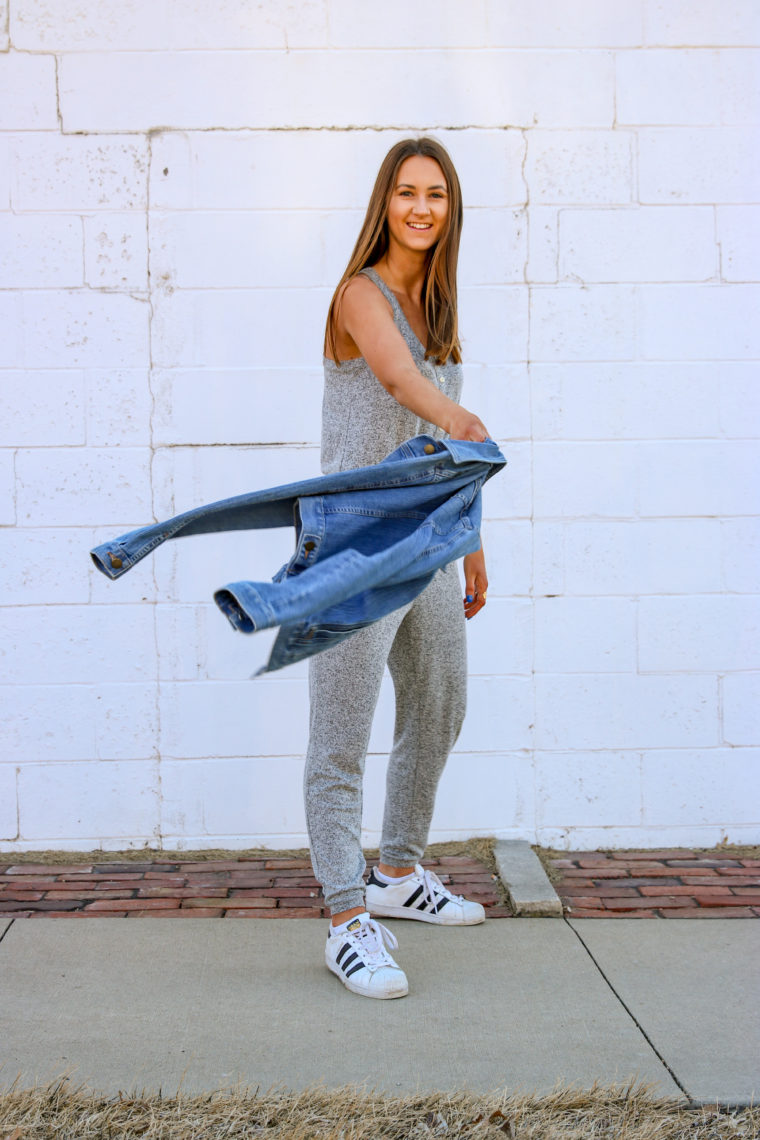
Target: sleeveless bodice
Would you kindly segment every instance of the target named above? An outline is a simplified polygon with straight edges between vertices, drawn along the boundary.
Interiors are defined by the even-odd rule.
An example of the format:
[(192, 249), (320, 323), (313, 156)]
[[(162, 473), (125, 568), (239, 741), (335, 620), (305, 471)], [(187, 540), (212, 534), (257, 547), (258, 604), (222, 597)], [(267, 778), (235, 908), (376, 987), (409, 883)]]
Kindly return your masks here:
[[(377, 463), (407, 439), (424, 433), (440, 439), (446, 434), (442, 429), (420, 418), (397, 402), (385, 389), (362, 357), (344, 361), (339, 365), (325, 356), (322, 419), (321, 463), (324, 474)], [(397, 298), (374, 269), (366, 268), (360, 271), (376, 285), (391, 304), (394, 321), (403, 336), (420, 371), (451, 399), (459, 403), (462, 386), (462, 365), (451, 362), (441, 366), (425, 358), (424, 347), (412, 329)]]

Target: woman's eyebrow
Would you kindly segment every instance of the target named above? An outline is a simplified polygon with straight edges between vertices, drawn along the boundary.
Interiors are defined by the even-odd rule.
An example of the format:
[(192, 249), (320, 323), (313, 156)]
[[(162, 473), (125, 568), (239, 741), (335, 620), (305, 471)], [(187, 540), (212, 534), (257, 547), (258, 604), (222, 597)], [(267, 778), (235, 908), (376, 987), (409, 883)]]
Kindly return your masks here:
[[(427, 187), (428, 190), (439, 189), (444, 191), (448, 188), (443, 184), (435, 184)], [(398, 183), (396, 189), (405, 188), (416, 189), (415, 184), (403, 183)]]

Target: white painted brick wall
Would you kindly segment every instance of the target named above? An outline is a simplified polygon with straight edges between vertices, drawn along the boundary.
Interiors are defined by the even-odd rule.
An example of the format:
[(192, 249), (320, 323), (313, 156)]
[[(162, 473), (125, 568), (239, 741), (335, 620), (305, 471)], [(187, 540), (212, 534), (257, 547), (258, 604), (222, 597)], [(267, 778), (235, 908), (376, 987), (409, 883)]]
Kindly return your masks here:
[(145, 211), (147, 204), (147, 173), (148, 141), (145, 136), (71, 135), (30, 133), (10, 135), (13, 208), (18, 211), (38, 210), (52, 212), (86, 210), (138, 210)]
[[(6, 685), (0, 687), (0, 738), (3, 756), (20, 764), (52, 760), (104, 760), (149, 758), (157, 753), (157, 697), (153, 677), (136, 684), (70, 685), (60, 678), (52, 685)], [(71, 790), (72, 796), (78, 791), (76, 783)]]
[[(723, 537), (720, 521), (707, 518), (692, 519), (669, 518), (626, 521), (582, 519), (565, 522), (535, 521), (534, 530), (535, 590), (537, 594), (599, 595), (688, 594), (720, 591), (724, 584), (721, 547)], [(742, 550), (740, 556), (743, 562), (746, 552)]]
[(641, 826), (641, 789), (640, 754), (633, 752), (576, 752), (537, 752), (536, 757), (536, 792), (537, 816), (540, 826), (562, 828), (571, 813), (577, 827)]
[(84, 217), (84, 256), (85, 281), (90, 287), (140, 291), (147, 289), (148, 261), (147, 230), (144, 217), (134, 212), (109, 215), (97, 214)]
[(695, 128), (646, 128), (638, 131), (639, 200), (643, 204), (670, 203), (744, 203), (752, 199), (760, 167), (760, 159), (756, 145), (756, 130), (749, 127), (723, 127), (719, 130), (712, 126)]
[(477, 50), (398, 52), (313, 50), (259, 52), (254, 68), (246, 50), (187, 52), (141, 52), (65, 53), (60, 62), (60, 111), (66, 132), (144, 132), (167, 126), (183, 129), (306, 128), (400, 125), (415, 128), (434, 126), (500, 126), (506, 122), (523, 127), (611, 127), (614, 115), (614, 64), (611, 52)]
[(11, 52), (0, 57), (0, 130), (54, 130), (58, 127), (56, 97), (55, 58), (48, 55), (37, 56)]
[(721, 544), (723, 559), (723, 583), (726, 590), (744, 593), (760, 593), (760, 518), (737, 518), (723, 521), (721, 525)]
[(713, 439), (717, 435), (741, 438), (756, 434), (760, 423), (760, 393), (755, 362), (720, 361), (698, 362), (638, 362), (537, 364), (531, 367), (534, 436), (538, 439)]
[(722, 673), (745, 670), (760, 669), (760, 597), (732, 596), (696, 596), (685, 598), (644, 598), (639, 601), (639, 668), (641, 672), (663, 673), (672, 671)]
[[(704, 751), (681, 749), (671, 751), (664, 749), (644, 755), (642, 765), (642, 797), (644, 822), (656, 825), (692, 825), (709, 824), (730, 818), (738, 824), (753, 824), (760, 791), (760, 753), (757, 748)], [(746, 797), (742, 804), (735, 804), (732, 787), (744, 787)]]
[(149, 308), (145, 301), (135, 297), (91, 290), (27, 290), (14, 295), (19, 307), (15, 316), (20, 336), (20, 351), (17, 358), (18, 363), (30, 368), (104, 367), (145, 366), (148, 349)]
[(583, 673), (608, 671), (619, 673), (635, 672), (636, 604), (632, 598), (599, 598), (543, 597), (535, 600), (535, 669), (542, 673), (575, 672)]
[(559, 274), (561, 280), (598, 282), (705, 281), (717, 276), (717, 262), (714, 238), (714, 213), (710, 207), (669, 207), (661, 206), (627, 210), (619, 209), (564, 209), (559, 212)]
[(87, 396), (87, 444), (93, 448), (120, 446), (137, 447), (150, 446), (152, 433), (151, 412), (153, 401), (149, 371), (147, 367), (136, 369), (114, 367), (87, 369), (85, 373)]
[(636, 356), (636, 292), (631, 285), (599, 285), (590, 287), (537, 285), (531, 291), (531, 313), (530, 358), (540, 362), (604, 360), (626, 360)]
[(17, 774), (16, 767), (10, 763), (2, 763), (0, 767), (0, 840), (7, 841), (13, 841), (18, 838), (17, 799)]
[(603, 749), (711, 746), (718, 743), (717, 681), (715, 677), (678, 675), (642, 676), (634, 674), (545, 674), (536, 678), (536, 744), (543, 748)]
[(37, 215), (20, 216), (8, 214), (0, 216), (0, 288), (69, 287), (83, 286), (84, 282), (82, 250), (82, 224), (79, 218)]
[(16, 508), (14, 492), (15, 473), (14, 468), (14, 453), (9, 450), (0, 450), (0, 526), (14, 526), (16, 519)]
[(149, 606), (124, 606), (114, 607), (63, 605), (53, 608), (26, 605), (8, 611), (4, 607), (0, 615), (7, 640), (0, 650), (0, 683), (11, 684), (54, 683), (63, 680), (70, 683), (104, 681), (138, 681), (155, 673), (155, 648), (153, 634), (153, 615)]
[(64, 10), (53, 7), (41, 0), (19, 0), (13, 4), (11, 23), (14, 46), (30, 51), (77, 50), (100, 52), (109, 48), (125, 51), (144, 50), (199, 50), (218, 47), (269, 49), (325, 45), (327, 32), (327, 11), (323, 0), (300, 0), (296, 3), (272, 0), (252, 6), (243, 0), (222, 0), (211, 8), (202, 0), (159, 0), (149, 5), (133, 2), (119, 8), (116, 15), (110, 0), (88, 0), (79, 7), (79, 19), (73, 21)]
[[(758, 842), (760, 515), (758, 499), (760, 248), (760, 7), (751, 0), (482, 0), (358, 5), (349, 0), (123, 0), (82, 0), (75, 9), (38, 0), (0, 0), (0, 622), (0, 848), (305, 845), (300, 783), (308, 726), (306, 664), (253, 681), (275, 634), (237, 635), (211, 601), (224, 581), (269, 577), (291, 553), (291, 529), (206, 536), (172, 543), (113, 584), (91, 566), (89, 547), (139, 524), (259, 486), (282, 484), (318, 473), (322, 335), (326, 306), (355, 239), (379, 162), (392, 143), (416, 130), (435, 133), (449, 149), (461, 175), (465, 207), (459, 278), (466, 403), (482, 416), (510, 462), (483, 494), (490, 605), (469, 627), (468, 718), (441, 784), (431, 839), (490, 833), (567, 847)], [(393, 684), (385, 676), (368, 754), (364, 840), (377, 843), (393, 717)]]
[(112, 520), (116, 524), (124, 519), (143, 520), (150, 517), (151, 510), (149, 465), (151, 452), (145, 448), (116, 450), (108, 448), (38, 448), (18, 451), (16, 455), (16, 490), (19, 521), (26, 526), (88, 526), (95, 520), (102, 523)]
[(719, 4), (711, 0), (644, 0), (644, 45), (682, 45), (707, 46), (736, 45), (747, 46), (760, 44), (760, 13), (754, 0), (730, 0)]
[(230, 444), (305, 442), (317, 443), (322, 401), (322, 370), (313, 368), (234, 369), (215, 370), (212, 380), (207, 370), (199, 369), (195, 371), (176, 369), (156, 370), (153, 377), (154, 410), (153, 423), (153, 441), (156, 446), (186, 444), (212, 445), (223, 439)]
[(755, 744), (760, 730), (760, 676), (756, 673), (737, 673), (723, 678), (722, 687), (723, 705), (724, 743), (734, 746)]
[(628, 125), (699, 125), (716, 122), (729, 125), (757, 122), (759, 89), (757, 75), (758, 53), (745, 50), (682, 50), (664, 50), (620, 52), (617, 56), (616, 87), (617, 123)]
[[(8, 528), (2, 532), (0, 552), (0, 592), (5, 606), (47, 606), (54, 597), (57, 604), (87, 603), (90, 599), (89, 568), (82, 556), (82, 542), (86, 532), (77, 528), (51, 527)], [(55, 558), (50, 557), (51, 550), (55, 550)]]
[(727, 281), (750, 281), (757, 276), (757, 267), (760, 260), (760, 206), (732, 206), (724, 205), (716, 209), (717, 230), (721, 262), (721, 277)]
[(575, 129), (570, 132), (548, 130), (527, 132), (527, 157), (525, 174), (531, 193), (531, 203), (542, 204), (626, 204), (633, 201), (633, 160), (632, 149), (637, 137), (630, 131), (592, 131)]
[(760, 354), (760, 328), (756, 319), (760, 304), (760, 286), (753, 284), (709, 284), (705, 285), (662, 285), (640, 286), (637, 295), (640, 356), (646, 359), (671, 360), (757, 359)]
[[(46, 765), (38, 763), (23, 765), (19, 773), (19, 836), (43, 849), (75, 834), (89, 837), (95, 847), (104, 838), (128, 841), (138, 837), (145, 843), (154, 841), (158, 833), (159, 797), (156, 785), (157, 764), (153, 762), (100, 761), (87, 763)], [(75, 797), (70, 794), (72, 786), (77, 786), (79, 792)]]
[(86, 419), (84, 374), (79, 370), (35, 370), (30, 384), (27, 371), (7, 369), (0, 373), (0, 445), (50, 447), (62, 445), (81, 445), (85, 443), (85, 425)]

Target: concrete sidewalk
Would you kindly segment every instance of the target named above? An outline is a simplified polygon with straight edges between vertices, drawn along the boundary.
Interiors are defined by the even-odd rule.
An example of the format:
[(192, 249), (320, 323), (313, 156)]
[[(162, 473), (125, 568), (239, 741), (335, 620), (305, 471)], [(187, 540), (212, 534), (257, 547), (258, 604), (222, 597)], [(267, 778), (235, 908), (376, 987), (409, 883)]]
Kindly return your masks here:
[(239, 1080), (248, 1086), (300, 1088), (321, 1080), (331, 1087), (356, 1082), (394, 1093), (459, 1088), (547, 1092), (558, 1080), (582, 1085), (642, 1078), (659, 1093), (697, 1102), (748, 1103), (760, 1093), (760, 1018), (760, 923), (740, 920), (493, 920), (473, 928), (441, 929), (411, 922), (388, 921), (401, 943), (395, 956), (410, 978), (410, 996), (386, 1003), (350, 995), (322, 964), (326, 923), (312, 920), (230, 921), (149, 919), (121, 922), (93, 919), (20, 920), (0, 926), (0, 1084), (4, 1089), (19, 1075), (24, 1086), (68, 1072), (104, 1093), (140, 1088), (165, 1092), (210, 1090)]

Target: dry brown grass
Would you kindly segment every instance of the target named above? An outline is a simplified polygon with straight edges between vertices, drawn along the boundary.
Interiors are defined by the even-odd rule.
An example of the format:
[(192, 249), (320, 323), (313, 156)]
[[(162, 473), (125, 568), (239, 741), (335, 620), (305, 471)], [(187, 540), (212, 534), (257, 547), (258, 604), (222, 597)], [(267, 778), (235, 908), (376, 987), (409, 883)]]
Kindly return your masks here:
[(240, 1089), (227, 1089), (201, 1095), (123, 1094), (109, 1098), (61, 1079), (46, 1086), (29, 1089), (14, 1088), (0, 1097), (0, 1140), (240, 1140), (261, 1137), (295, 1140), (423, 1140), (464, 1137), (468, 1140), (634, 1140), (750, 1140), (760, 1136), (760, 1108), (722, 1110), (715, 1107), (687, 1108), (682, 1102), (655, 1097), (645, 1084), (581, 1089), (560, 1085), (549, 1095), (445, 1093), (393, 1098), (353, 1087), (330, 1090), (314, 1086), (299, 1094), (276, 1089), (263, 1093)]
[[(178, 850), (143, 847), (116, 851), (95, 850), (87, 852), (77, 851), (44, 850), (23, 852), (0, 852), (0, 863), (18, 864), (27, 863), (57, 865), (103, 863), (158, 862), (165, 863), (261, 858), (309, 858), (309, 849), (278, 849), (256, 848), (241, 850), (215, 849), (189, 850)], [(493, 855), (494, 838), (475, 838), (464, 841), (453, 841), (428, 845), (425, 857), (436, 857), (442, 855), (469, 855), (483, 860), (491, 869), (496, 870)], [(368, 860), (378, 859), (380, 853), (375, 849), (364, 851)]]

